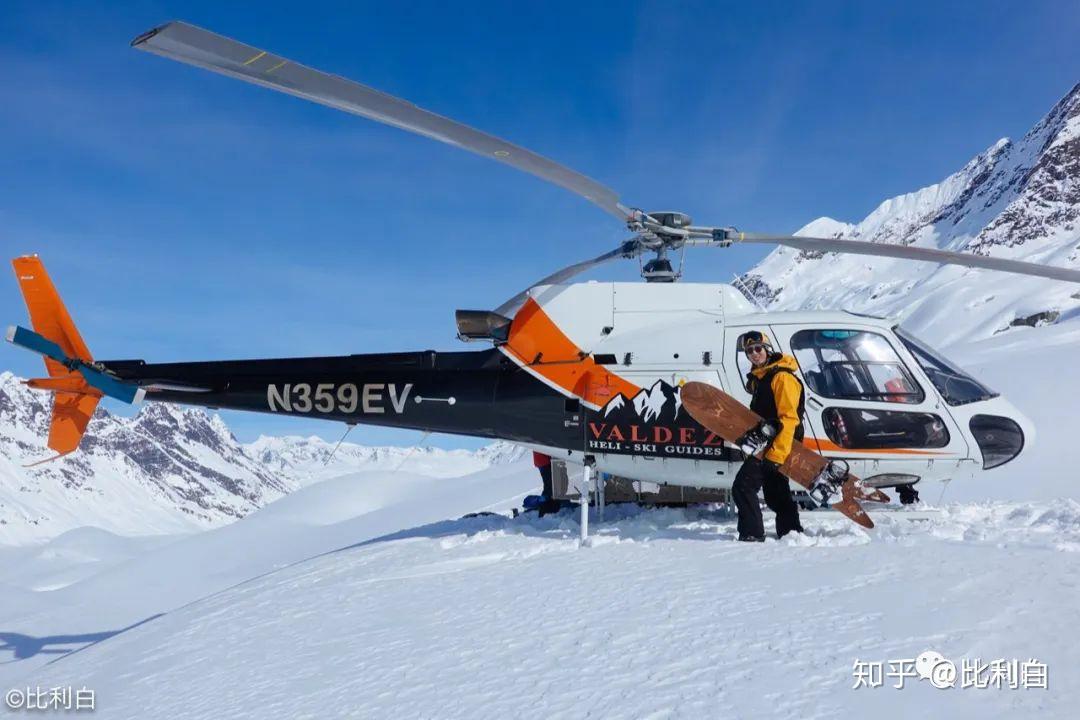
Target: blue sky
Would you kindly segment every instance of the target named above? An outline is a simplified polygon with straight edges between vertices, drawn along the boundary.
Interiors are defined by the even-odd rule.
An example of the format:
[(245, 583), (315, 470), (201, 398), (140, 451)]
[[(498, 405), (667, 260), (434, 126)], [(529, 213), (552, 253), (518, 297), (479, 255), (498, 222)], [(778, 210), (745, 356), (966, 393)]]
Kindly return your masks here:
[[(500, 165), (407, 133), (131, 50), (132, 37), (169, 19), (183, 19), (315, 67), (350, 77), (545, 154), (614, 187), (631, 206), (688, 211), (699, 222), (786, 233), (821, 215), (858, 221), (885, 198), (936, 182), (1003, 136), (1019, 137), (1080, 79), (1080, 4), (1060, 2), (953, 2), (447, 3), (8, 2), (0, 6), (0, 54), (6, 90), (0, 112), (0, 246), (8, 257), (35, 251), (43, 257), (95, 357), (158, 361), (335, 354), (423, 349), (468, 349), (454, 339), (453, 309), (492, 307), (558, 266), (613, 248), (626, 234), (614, 221), (582, 200)], [(687, 280), (724, 281), (765, 255), (765, 248), (688, 253)], [(242, 441), (264, 433), (340, 435), (338, 425), (252, 414), (224, 413)], [(25, 310), (10, 272), (0, 283), (0, 321), (25, 324)], [(359, 427), (349, 439), (370, 444), (417, 442), (419, 434)], [(40, 375), (38, 360), (8, 346), (0, 351), (0, 368)], [(635, 280), (637, 263), (624, 263), (591, 276)], [(438, 446), (476, 446), (460, 437), (435, 437)]]

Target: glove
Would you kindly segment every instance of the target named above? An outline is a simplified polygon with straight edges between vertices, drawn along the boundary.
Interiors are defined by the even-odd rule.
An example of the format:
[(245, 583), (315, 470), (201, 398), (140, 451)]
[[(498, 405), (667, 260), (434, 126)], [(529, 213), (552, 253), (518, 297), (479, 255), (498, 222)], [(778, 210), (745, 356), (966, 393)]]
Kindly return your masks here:
[(770, 425), (764, 422), (751, 429), (738, 439), (735, 444), (739, 446), (742, 451), (745, 455), (752, 456), (765, 449), (776, 435), (775, 429)]

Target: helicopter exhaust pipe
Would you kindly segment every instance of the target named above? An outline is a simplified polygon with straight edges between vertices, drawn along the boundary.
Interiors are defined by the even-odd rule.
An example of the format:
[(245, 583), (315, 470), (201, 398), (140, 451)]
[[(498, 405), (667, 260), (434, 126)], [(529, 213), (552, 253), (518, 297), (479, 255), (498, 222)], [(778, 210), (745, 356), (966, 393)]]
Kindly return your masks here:
[(508, 339), (511, 319), (492, 311), (464, 310), (456, 310), (455, 315), (458, 338), (465, 341), (489, 340), (497, 344), (505, 343)]

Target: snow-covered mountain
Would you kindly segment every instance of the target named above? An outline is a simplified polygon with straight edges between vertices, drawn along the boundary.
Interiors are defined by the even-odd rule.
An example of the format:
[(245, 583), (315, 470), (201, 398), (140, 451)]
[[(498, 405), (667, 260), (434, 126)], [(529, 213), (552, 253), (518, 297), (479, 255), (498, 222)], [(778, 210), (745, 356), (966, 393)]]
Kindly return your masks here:
[(55, 461), (28, 468), (23, 465), (54, 455), (45, 445), (51, 411), (51, 395), (26, 388), (11, 372), (0, 373), (0, 543), (9, 544), (50, 537), (80, 525), (93, 525), (122, 534), (153, 534), (191, 531), (234, 520), (296, 488), (294, 482), (251, 459), (218, 416), (166, 404), (148, 404), (138, 415), (126, 419), (98, 407), (78, 452)]
[(401, 470), (432, 477), (455, 477), (519, 459), (525, 450), (506, 443), (495, 443), (477, 451), (426, 448), (370, 447), (343, 443), (328, 466), (323, 464), (334, 446), (318, 438), (262, 438), (248, 445), (240, 444), (220, 417), (200, 410), (162, 403), (149, 403), (129, 419), (98, 408), (77, 453), (34, 467), (24, 466), (54, 454), (45, 446), (51, 409), (51, 395), (26, 388), (12, 372), (0, 372), (0, 546), (40, 541), (81, 526), (94, 526), (122, 535), (182, 533), (227, 524), (312, 481), (365, 470)]
[(291, 436), (278, 437), (262, 436), (245, 447), (246, 452), (266, 467), (303, 485), (315, 481), (362, 470), (402, 470), (432, 477), (456, 477), (480, 471), (493, 465), (509, 463), (522, 458), (526, 452), (524, 448), (500, 441), (474, 451), (460, 449), (448, 450), (428, 446), (406, 447), (373, 447), (344, 442), (335, 450), (336, 443), (328, 442), (316, 436), (307, 437)]
[[(955, 173), (934, 185), (886, 200), (857, 225), (820, 217), (795, 234), (928, 247), (1080, 268), (1080, 88), (1077, 84), (1018, 144), (1002, 138)], [(999, 273), (889, 259), (779, 248), (741, 278), (754, 295), (771, 310), (840, 308), (900, 318), (908, 328), (941, 346), (980, 339), (1021, 327), (1072, 320), (1080, 316), (1080, 292), (1073, 284)]]

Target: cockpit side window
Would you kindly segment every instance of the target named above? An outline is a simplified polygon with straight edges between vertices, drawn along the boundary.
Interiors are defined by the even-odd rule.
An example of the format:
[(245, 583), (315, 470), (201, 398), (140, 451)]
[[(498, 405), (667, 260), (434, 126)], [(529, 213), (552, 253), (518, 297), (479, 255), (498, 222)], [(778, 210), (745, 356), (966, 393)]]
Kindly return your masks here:
[(990, 399), (999, 395), (976, 380), (950, 361), (911, 334), (897, 325), (893, 330), (915, 358), (930, 380), (948, 404), (955, 406)]
[(925, 394), (886, 338), (880, 334), (862, 330), (808, 330), (797, 331), (791, 338), (791, 347), (810, 389), (821, 397), (834, 399), (911, 404), (918, 404), (924, 400)]

